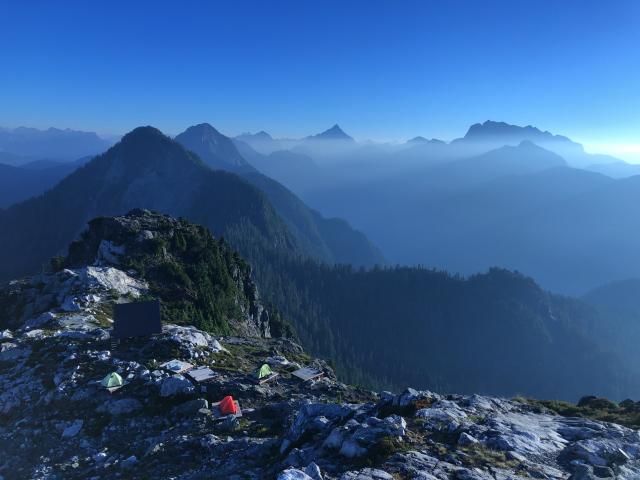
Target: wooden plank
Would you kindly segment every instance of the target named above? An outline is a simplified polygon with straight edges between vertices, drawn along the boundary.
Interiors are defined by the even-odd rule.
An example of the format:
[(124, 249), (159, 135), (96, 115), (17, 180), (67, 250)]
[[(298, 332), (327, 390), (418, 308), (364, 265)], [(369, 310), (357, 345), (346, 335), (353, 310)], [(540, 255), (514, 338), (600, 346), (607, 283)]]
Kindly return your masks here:
[[(170, 373), (175, 374), (181, 374), (187, 372), (195, 367), (190, 363), (181, 361), (181, 360), (174, 359), (160, 365), (160, 368)], [(181, 367), (178, 369), (169, 368), (169, 366), (174, 364), (178, 365)]]
[(217, 377), (217, 375), (214, 371), (207, 367), (197, 367), (187, 372), (186, 375), (190, 377), (190, 378), (198, 383), (206, 382), (213, 379)]
[(276, 372), (273, 372), (273, 373), (267, 376), (260, 379), (256, 379), (254, 376), (253, 379), (254, 381), (261, 385), (269, 382), (277, 378), (280, 375)]
[(297, 377), (304, 381), (310, 381), (322, 377), (324, 373), (316, 370), (309, 367), (304, 367), (300, 369), (293, 372), (292, 375)]

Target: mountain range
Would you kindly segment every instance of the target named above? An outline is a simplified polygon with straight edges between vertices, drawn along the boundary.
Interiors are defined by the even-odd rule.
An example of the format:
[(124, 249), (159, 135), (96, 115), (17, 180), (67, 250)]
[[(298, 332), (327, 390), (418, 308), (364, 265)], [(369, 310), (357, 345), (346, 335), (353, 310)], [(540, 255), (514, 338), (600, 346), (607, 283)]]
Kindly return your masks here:
[(46, 130), (25, 127), (11, 128), (0, 128), (0, 163), (17, 165), (40, 159), (59, 160), (67, 161), (101, 153), (114, 143), (111, 141), (100, 137), (94, 132), (87, 132), (65, 129), (50, 128)]
[[(350, 261), (349, 255), (336, 238), (352, 238), (357, 258), (370, 265), (381, 259), (379, 252), (363, 236), (352, 231), (346, 223), (326, 220), (316, 213), (308, 210), (306, 206), (276, 182), (260, 179), (258, 174), (252, 175), (255, 183), (261, 183), (271, 196), (278, 197), (277, 205), (289, 224), (296, 226), (295, 232), (290, 231), (262, 191), (232, 173), (211, 169), (195, 154), (151, 127), (141, 127), (129, 133), (114, 147), (90, 161), (43, 195), (0, 211), (0, 256), (4, 257), (0, 269), (0, 279), (36, 270), (49, 257), (62, 251), (68, 241), (78, 235), (88, 220), (96, 216), (121, 213), (137, 207), (144, 207), (194, 219), (206, 225), (219, 234), (232, 239), (241, 230), (251, 230), (251, 234), (241, 235), (243, 242), (259, 242), (292, 255), (308, 255), (322, 260), (335, 261), (333, 254), (342, 261)], [(194, 135), (195, 129), (178, 138), (188, 143), (189, 148), (201, 151), (210, 164), (217, 154), (238, 154), (233, 143), (208, 126), (199, 126), (211, 136)], [(327, 235), (326, 241), (318, 242), (323, 232)]]
[(463, 274), (471, 274), (498, 265), (530, 274), (546, 288), (563, 293), (580, 295), (602, 283), (635, 276), (640, 269), (634, 246), (640, 239), (640, 230), (634, 227), (638, 201), (634, 166), (606, 156), (587, 154), (578, 142), (529, 126), (523, 127), (488, 121), (470, 126), (465, 136), (449, 142), (419, 140), (393, 146), (356, 144), (338, 151), (332, 146), (324, 153), (316, 141), (313, 148), (271, 152), (267, 155), (246, 155), (257, 168), (283, 183), (311, 206), (326, 215), (343, 217), (377, 244), (391, 263), (428, 265)]
[(379, 250), (361, 233), (354, 230), (343, 220), (337, 218), (326, 219), (316, 211), (310, 209), (288, 189), (276, 181), (260, 173), (251, 166), (239, 152), (233, 140), (221, 134), (208, 124), (201, 124), (187, 129), (184, 133), (176, 136), (175, 140), (189, 150), (195, 152), (211, 168), (234, 172), (263, 192), (289, 229), (302, 249), (316, 259), (330, 263), (338, 263), (353, 264), (357, 266), (368, 266), (384, 263), (384, 258)]
[[(603, 283), (637, 275), (634, 246), (640, 235), (634, 226), (635, 180), (626, 177), (636, 172), (635, 166), (618, 161), (603, 164), (601, 156), (586, 154), (582, 146), (565, 137), (530, 126), (521, 127), (500, 122), (488, 121), (472, 125), (464, 136), (449, 143), (434, 139), (419, 138), (397, 145), (356, 142), (337, 125), (321, 133), (296, 140), (276, 139), (264, 131), (231, 139), (207, 124), (195, 125), (176, 137), (176, 141), (195, 153), (209, 168), (236, 173), (260, 189), (268, 198), (292, 236), (312, 257), (331, 263), (351, 263), (368, 266), (381, 263), (422, 264), (470, 275), (497, 265), (525, 272), (553, 291), (579, 295)], [(43, 160), (12, 168), (5, 167), (0, 178), (0, 208), (45, 192), (72, 170), (70, 164)], [(328, 221), (325, 217), (343, 218), (356, 229), (338, 220)], [(343, 250), (336, 239), (350, 242)], [(589, 263), (581, 260), (590, 255)]]

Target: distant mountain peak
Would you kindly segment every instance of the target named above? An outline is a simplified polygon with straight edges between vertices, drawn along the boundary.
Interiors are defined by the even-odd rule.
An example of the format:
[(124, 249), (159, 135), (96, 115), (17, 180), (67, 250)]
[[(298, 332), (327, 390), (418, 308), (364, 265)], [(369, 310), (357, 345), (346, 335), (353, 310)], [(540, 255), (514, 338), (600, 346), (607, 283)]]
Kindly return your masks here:
[(502, 122), (487, 120), (486, 122), (473, 124), (468, 130), (464, 138), (469, 138), (479, 136), (513, 135), (527, 133), (525, 134), (540, 135), (546, 135), (551, 136), (550, 132), (543, 132), (539, 129), (530, 125), (523, 127)]
[(334, 140), (347, 141), (351, 142), (355, 140), (343, 131), (341, 127), (336, 123), (330, 128), (316, 135), (307, 138), (318, 140)]
[(422, 136), (417, 136), (407, 141), (406, 143), (413, 144), (444, 144), (447, 143), (443, 141), (438, 139), (432, 138), (433, 139), (428, 139)]
[(274, 141), (273, 137), (267, 132), (263, 130), (253, 133), (249, 132), (245, 132), (235, 137), (237, 139), (244, 141), (252, 141), (269, 142)]
[(507, 168), (511, 174), (520, 173), (526, 173), (538, 171), (550, 168), (566, 166), (568, 164), (563, 157), (529, 140), (523, 140), (516, 145), (505, 145), (480, 155), (474, 158), (475, 161), (480, 160), (486, 165), (491, 165), (493, 169), (499, 167), (502, 169)]
[(0, 128), (0, 151), (34, 159), (43, 159), (73, 161), (81, 157), (102, 153), (115, 142), (100, 137), (94, 132), (73, 130), (68, 128), (62, 129), (51, 127), (42, 130), (30, 127), (21, 126), (14, 128)]
[(547, 131), (543, 131), (538, 128), (531, 125), (521, 126), (506, 123), (506, 122), (487, 120), (485, 122), (473, 124), (468, 130), (464, 137), (467, 140), (473, 140), (492, 139), (500, 137), (509, 137), (518, 138), (535, 141), (537, 140), (571, 142), (569, 138), (559, 135), (555, 135)]
[(122, 138), (121, 143), (126, 143), (136, 139), (142, 139), (146, 138), (151, 139), (155, 139), (159, 137), (166, 138), (166, 136), (158, 129), (152, 126), (141, 126), (135, 128), (129, 132), (125, 134)]
[(523, 148), (538, 148), (543, 149), (531, 141), (529, 140), (522, 140), (518, 146), (518, 147)]
[(190, 131), (196, 133), (208, 135), (223, 135), (210, 124), (205, 122), (206, 123), (202, 123), (188, 127), (185, 133)]
[(272, 136), (270, 134), (263, 130), (261, 130), (253, 135), (256, 139), (273, 140)]
[(208, 123), (203, 123), (189, 127), (180, 134), (175, 137), (176, 141), (189, 150), (197, 154), (206, 164), (212, 168), (233, 171), (235, 172), (242, 169), (251, 167), (241, 155), (232, 140), (218, 131)]

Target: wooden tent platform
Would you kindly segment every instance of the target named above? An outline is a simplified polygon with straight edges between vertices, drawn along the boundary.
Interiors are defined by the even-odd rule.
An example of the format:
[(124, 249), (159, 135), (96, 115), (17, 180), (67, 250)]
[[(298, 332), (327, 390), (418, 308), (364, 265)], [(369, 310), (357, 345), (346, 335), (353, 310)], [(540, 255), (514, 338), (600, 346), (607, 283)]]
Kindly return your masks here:
[(300, 379), (305, 382), (314, 380), (323, 376), (324, 374), (323, 372), (313, 369), (309, 367), (304, 367), (293, 372), (292, 371), (292, 375)]
[[(194, 368), (194, 367), (191, 363), (181, 361), (181, 360), (174, 359), (160, 365), (160, 368), (170, 373), (175, 374), (182, 374)], [(173, 366), (177, 366), (179, 368), (169, 368)]]
[(262, 385), (270, 382), (276, 379), (279, 375), (279, 373), (275, 372), (274, 372), (269, 375), (260, 379), (256, 378), (255, 376), (251, 376), (252, 381), (257, 384)]
[(214, 379), (218, 375), (214, 371), (207, 367), (197, 367), (187, 371), (186, 375), (196, 382), (201, 383)]

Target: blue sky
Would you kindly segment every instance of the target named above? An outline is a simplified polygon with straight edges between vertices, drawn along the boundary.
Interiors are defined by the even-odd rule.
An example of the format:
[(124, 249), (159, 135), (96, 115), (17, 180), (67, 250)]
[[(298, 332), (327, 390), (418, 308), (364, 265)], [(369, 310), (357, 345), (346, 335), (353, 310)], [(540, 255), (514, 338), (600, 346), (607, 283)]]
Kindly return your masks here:
[(56, 126), (119, 134), (141, 124), (152, 124), (173, 135), (194, 123), (208, 121), (227, 134), (265, 129), (277, 136), (303, 136), (339, 124), (358, 139), (399, 140), (418, 135), (448, 139), (463, 135), (470, 124), (488, 119), (533, 125), (577, 139), (597, 150), (633, 149), (640, 145), (640, 1), (453, 1), (277, 1), (243, 2), (149, 1), (41, 2), (0, 0), (0, 125)]

